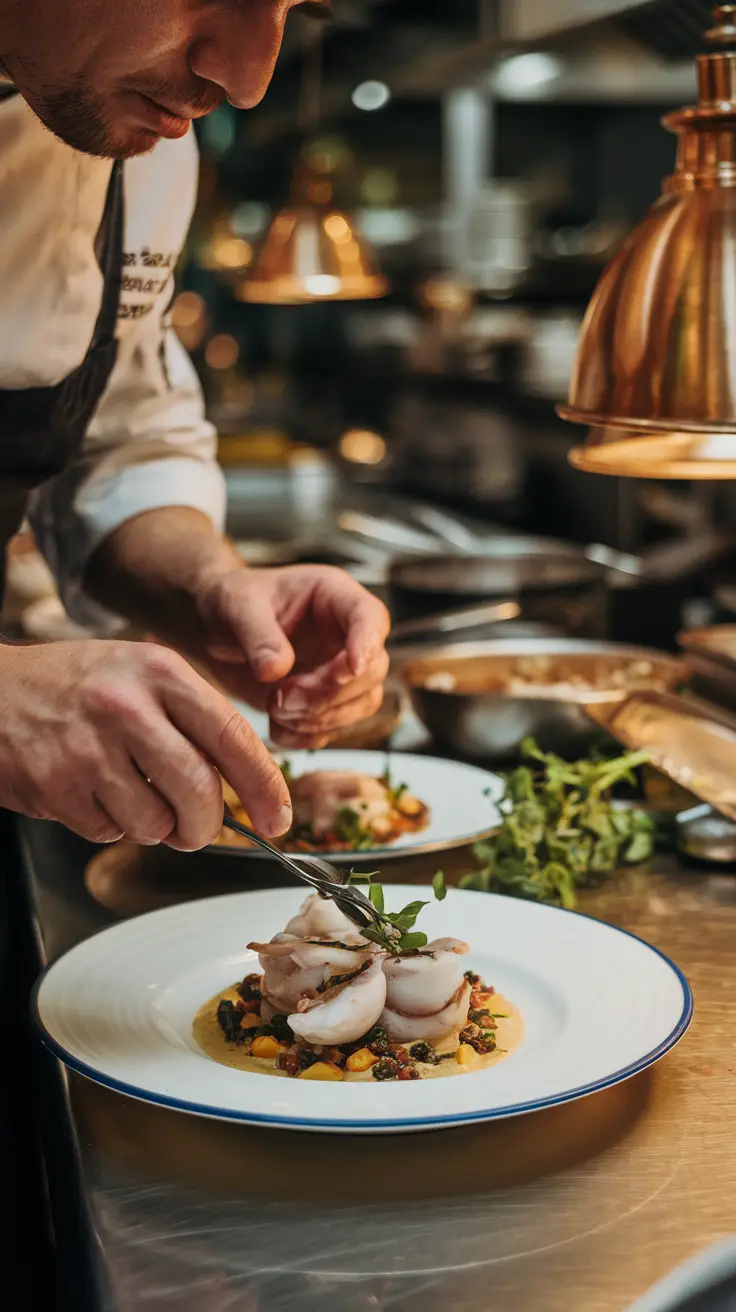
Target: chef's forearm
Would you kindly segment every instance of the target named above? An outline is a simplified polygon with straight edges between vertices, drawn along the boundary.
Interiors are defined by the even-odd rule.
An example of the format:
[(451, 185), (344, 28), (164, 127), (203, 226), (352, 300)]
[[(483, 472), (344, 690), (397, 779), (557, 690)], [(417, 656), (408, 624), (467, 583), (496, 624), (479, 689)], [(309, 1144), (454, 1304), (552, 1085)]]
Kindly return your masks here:
[(85, 577), (85, 590), (99, 603), (192, 655), (198, 655), (202, 646), (197, 599), (215, 578), (245, 566), (233, 546), (217, 532), (209, 518), (203, 512), (183, 507), (166, 507), (144, 512), (123, 524), (105, 539), (92, 556)]

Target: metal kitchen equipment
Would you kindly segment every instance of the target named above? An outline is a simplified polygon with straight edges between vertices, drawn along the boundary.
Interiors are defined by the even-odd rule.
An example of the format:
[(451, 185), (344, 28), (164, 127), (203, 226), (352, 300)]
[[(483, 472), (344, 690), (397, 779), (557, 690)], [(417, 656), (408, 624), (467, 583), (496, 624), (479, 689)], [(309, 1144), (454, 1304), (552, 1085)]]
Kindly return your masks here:
[(675, 828), (678, 851), (691, 860), (713, 864), (736, 865), (736, 822), (720, 814), (708, 804), (704, 803), (677, 814), (675, 822)]
[(558, 549), (545, 543), (541, 551), (507, 537), (485, 544), (482, 555), (443, 554), (396, 558), (389, 567), (389, 590), (393, 613), (398, 620), (412, 619), (456, 608), (494, 601), (517, 602), (521, 619), (554, 627), (573, 636), (602, 639), (606, 634), (608, 613), (608, 571), (605, 566), (588, 559), (581, 548)]
[[(547, 637), (523, 640), (509, 638), (476, 643), (454, 644), (399, 654), (396, 671), (409, 691), (416, 713), (437, 743), (451, 752), (490, 764), (505, 763), (517, 757), (523, 737), (533, 736), (544, 750), (551, 750), (570, 758), (584, 754), (601, 732), (588, 713), (591, 703), (601, 711), (604, 721), (615, 705), (624, 699), (633, 682), (674, 688), (683, 680), (683, 664), (664, 653), (626, 645)], [(538, 682), (519, 693), (507, 690), (515, 671), (529, 677), (538, 668)], [(626, 666), (641, 668), (628, 684), (618, 681), (615, 672)], [(564, 695), (546, 694), (544, 684), (565, 685)], [(479, 685), (476, 690), (463, 690), (463, 680)], [(573, 686), (575, 679), (583, 678), (589, 685)]]
[(647, 751), (652, 765), (680, 786), (731, 820), (736, 821), (736, 717), (723, 709), (690, 696), (648, 691), (636, 691), (613, 706), (590, 704), (587, 713), (610, 734), (629, 749)]
[(347, 885), (348, 872), (339, 870), (321, 857), (307, 856), (296, 859), (283, 852), (252, 828), (236, 820), (226, 811), (223, 818), (224, 827), (248, 839), (291, 873), (314, 889), (320, 897), (332, 899), (347, 916), (362, 929), (372, 925), (380, 928), (385, 919), (360, 889)]
[(714, 26), (705, 36), (708, 52), (698, 57), (699, 104), (665, 116), (664, 125), (678, 136), (676, 172), (664, 182), (662, 195), (602, 275), (584, 322), (567, 405), (558, 409), (562, 417), (589, 427), (587, 443), (569, 453), (571, 462), (580, 470), (651, 479), (736, 479), (736, 375), (732, 366), (736, 337), (736, 298), (732, 294), (736, 253), (736, 5), (720, 5), (714, 11)]
[(678, 643), (683, 651), (685, 664), (691, 676), (694, 690), (710, 700), (736, 711), (736, 625), (725, 624), (691, 629), (678, 636)]

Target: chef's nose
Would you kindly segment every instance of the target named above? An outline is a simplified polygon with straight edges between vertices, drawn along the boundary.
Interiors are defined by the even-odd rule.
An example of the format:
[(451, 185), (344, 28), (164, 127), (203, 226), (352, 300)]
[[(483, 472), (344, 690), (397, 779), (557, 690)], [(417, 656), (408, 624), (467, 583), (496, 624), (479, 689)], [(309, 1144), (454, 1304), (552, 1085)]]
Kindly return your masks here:
[(251, 108), (261, 101), (271, 80), (283, 37), (285, 23), (290, 5), (277, 0), (250, 0), (243, 6), (218, 6), (212, 11), (206, 28), (190, 50), (189, 65), (194, 74), (223, 88), (230, 102), (238, 108)]

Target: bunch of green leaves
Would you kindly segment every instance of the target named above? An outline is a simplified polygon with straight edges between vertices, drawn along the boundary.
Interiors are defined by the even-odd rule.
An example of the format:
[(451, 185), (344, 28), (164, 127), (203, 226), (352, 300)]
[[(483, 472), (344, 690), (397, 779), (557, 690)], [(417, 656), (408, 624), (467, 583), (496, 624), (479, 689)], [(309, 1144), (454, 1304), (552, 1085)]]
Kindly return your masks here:
[[(373, 873), (365, 875), (351, 875), (350, 883), (367, 884), (368, 897), (381, 918), (381, 924), (366, 928), (361, 931), (364, 937), (375, 943), (393, 955), (399, 955), (420, 950), (427, 946), (428, 940), (426, 933), (415, 931), (416, 920), (428, 901), (413, 901), (397, 913), (388, 913), (385, 909), (385, 897), (383, 885), (373, 882), (375, 877)], [(431, 883), (437, 901), (443, 901), (447, 891), (443, 871), (438, 871)]]
[(532, 739), (522, 743), (522, 764), (505, 776), (505, 790), (501, 805), (503, 820), (497, 832), (474, 848), (478, 868), (461, 879), (461, 887), (485, 891), (495, 891), (570, 908), (575, 907), (577, 889), (597, 882), (620, 865), (644, 863), (654, 853), (656, 825), (650, 814), (640, 809), (614, 807), (611, 791), (620, 783), (636, 784), (635, 769), (649, 760), (645, 752), (634, 752), (608, 759), (568, 762), (551, 753), (543, 753)]

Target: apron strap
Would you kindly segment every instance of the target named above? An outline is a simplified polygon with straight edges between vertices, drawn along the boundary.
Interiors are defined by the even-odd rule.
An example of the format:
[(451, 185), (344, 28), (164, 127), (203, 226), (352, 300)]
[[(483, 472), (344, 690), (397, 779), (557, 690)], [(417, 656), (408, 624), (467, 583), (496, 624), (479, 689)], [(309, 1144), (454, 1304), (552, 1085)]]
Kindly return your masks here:
[(115, 337), (122, 283), (124, 248), (124, 178), (122, 161), (116, 160), (113, 164), (100, 232), (102, 240), (102, 250), (100, 265), (103, 278), (103, 294), (91, 344), (95, 348)]

